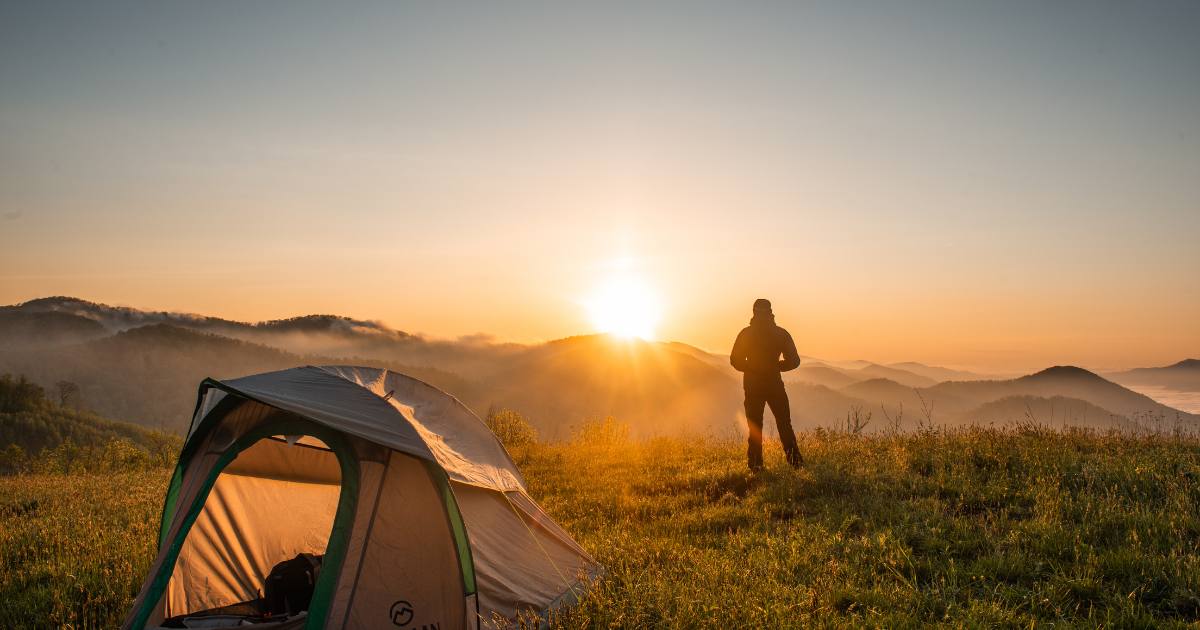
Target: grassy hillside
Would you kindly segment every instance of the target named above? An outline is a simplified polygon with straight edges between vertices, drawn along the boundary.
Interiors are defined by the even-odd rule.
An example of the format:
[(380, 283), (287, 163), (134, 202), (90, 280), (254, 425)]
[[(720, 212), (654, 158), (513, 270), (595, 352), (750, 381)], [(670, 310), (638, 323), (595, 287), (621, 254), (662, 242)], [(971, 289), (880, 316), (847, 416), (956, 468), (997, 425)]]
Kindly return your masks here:
[[(868, 437), (822, 432), (801, 435), (808, 465), (798, 473), (784, 467), (777, 445), (768, 445), (768, 471), (755, 478), (744, 473), (742, 444), (701, 440), (658, 439), (644, 442), (597, 439), (557, 445), (538, 444), (513, 449), (535, 498), (607, 568), (607, 576), (574, 608), (555, 620), (556, 627), (773, 627), (805, 625), (907, 627), (929, 623), (960, 626), (1182, 627), (1200, 620), (1200, 442), (1191, 439), (975, 430)], [(154, 531), (168, 471), (158, 473), (8, 478), (0, 481), (0, 627), (112, 627), (121, 619), (151, 559)]]
[(156, 537), (169, 471), (161, 470), (112, 474), (42, 475), (0, 478), (0, 603), (0, 628), (117, 628), (133, 599), (156, 551), (152, 542)]
[[(6, 449), (0, 460), (0, 475), (39, 466), (70, 467), (72, 463), (82, 466), (114, 465), (113, 457), (144, 459), (147, 466), (156, 461), (161, 466), (172, 462), (180, 450), (181, 440), (178, 436), (153, 431), (131, 424), (111, 421), (91, 413), (47, 405), (44, 409), (14, 413), (0, 413), (0, 449)], [(108, 459), (103, 462), (86, 460), (95, 458)]]
[(149, 430), (132, 424), (114, 421), (49, 400), (44, 389), (22, 377), (15, 378), (5, 374), (0, 376), (0, 474), (13, 474), (34, 471), (51, 472), (69, 472), (75, 470), (108, 471), (164, 467), (172, 462), (180, 450), (181, 440), (178, 436)]
[(840, 434), (808, 434), (801, 440), (809, 465), (797, 474), (783, 467), (776, 449), (773, 468), (757, 480), (743, 473), (741, 445), (661, 440), (633, 446), (545, 449), (527, 457), (525, 469), (535, 495), (610, 571), (580, 607), (559, 620), (564, 627), (774, 627), (808, 625), (906, 627), (935, 622), (956, 626), (1026, 626), (1064, 622), (1080, 626), (1167, 627), (1200, 620), (1200, 516), (1200, 442), (1041, 432), (975, 431), (861, 438)]

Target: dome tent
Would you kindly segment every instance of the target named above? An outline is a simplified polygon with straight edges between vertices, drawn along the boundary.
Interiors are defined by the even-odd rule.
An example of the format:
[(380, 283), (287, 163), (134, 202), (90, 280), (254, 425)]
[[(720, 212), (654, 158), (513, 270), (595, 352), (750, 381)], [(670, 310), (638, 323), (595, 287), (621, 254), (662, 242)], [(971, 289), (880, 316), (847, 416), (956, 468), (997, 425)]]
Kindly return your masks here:
[[(235, 626), (249, 619), (264, 628), (475, 628), (525, 613), (542, 614), (573, 601), (587, 580), (598, 575), (601, 567), (528, 496), (522, 475), (492, 432), (458, 400), (418, 380), (388, 370), (340, 366), (309, 366), (224, 381), (207, 379), (201, 384), (195, 414), (164, 502), (158, 554), (124, 624), (126, 629)], [(320, 560), (317, 570), (309, 574), (311, 598), (296, 614), (264, 615), (264, 583), (274, 567), (303, 553)]]

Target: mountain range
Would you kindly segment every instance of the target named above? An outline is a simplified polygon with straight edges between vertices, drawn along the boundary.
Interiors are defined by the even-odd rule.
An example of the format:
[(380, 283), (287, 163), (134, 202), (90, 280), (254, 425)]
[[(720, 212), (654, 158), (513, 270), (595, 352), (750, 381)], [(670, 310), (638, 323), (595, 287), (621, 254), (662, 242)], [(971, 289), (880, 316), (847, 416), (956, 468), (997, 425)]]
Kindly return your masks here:
[(1122, 384), (1160, 387), (1182, 391), (1196, 392), (1200, 391), (1200, 359), (1186, 359), (1172, 365), (1163, 367), (1139, 368), (1125, 371), (1105, 374), (1109, 378)]
[[(106, 416), (177, 432), (186, 428), (198, 383), (205, 377), (226, 378), (308, 364), (349, 363), (389, 368), (415, 376), (451, 393), (482, 414), (492, 407), (514, 408), (527, 416), (545, 438), (563, 438), (586, 419), (611, 415), (629, 423), (636, 434), (646, 436), (684, 432), (732, 436), (742, 431), (740, 380), (725, 358), (682, 343), (618, 339), (603, 335), (585, 335), (536, 344), (497, 343), (484, 339), (432, 340), (373, 322), (328, 314), (249, 323), (202, 316), (116, 307), (68, 297), (49, 297), (0, 308), (0, 373), (22, 374), (49, 389), (61, 380), (79, 384), (81, 403)], [(1162, 404), (1119, 384), (1138, 381), (1189, 386), (1198, 361), (1191, 359), (1172, 366), (1102, 376), (1077, 367), (1061, 366), (1013, 379), (915, 363), (838, 362), (806, 357), (800, 368), (785, 375), (793, 410), (793, 424), (799, 429), (840, 425), (849, 413), (873, 414), (868, 430), (896, 426), (1032, 423), (1123, 430), (1200, 427), (1200, 417)]]

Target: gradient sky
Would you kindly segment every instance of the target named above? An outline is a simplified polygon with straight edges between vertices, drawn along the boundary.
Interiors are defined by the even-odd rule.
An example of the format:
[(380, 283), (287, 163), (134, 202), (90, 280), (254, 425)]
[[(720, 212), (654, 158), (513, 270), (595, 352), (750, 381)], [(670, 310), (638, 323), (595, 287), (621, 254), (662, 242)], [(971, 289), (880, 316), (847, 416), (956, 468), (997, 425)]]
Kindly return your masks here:
[(607, 3), (594, 7), (504, 3), (320, 4), (256, 2), (38, 3), (0, 4), (0, 304), (60, 293), (108, 303), (256, 320), (323, 311), (370, 319), (442, 338), (482, 332), (526, 342), (590, 331), (582, 302), (622, 264), (659, 290), (665, 311), (657, 335), (724, 352), (747, 319), (753, 298), (769, 297), (804, 353), (842, 359), (903, 360), (1013, 370), (1063, 363), (1102, 367), (1164, 364), (1200, 353), (1200, 2), (1051, 2)]

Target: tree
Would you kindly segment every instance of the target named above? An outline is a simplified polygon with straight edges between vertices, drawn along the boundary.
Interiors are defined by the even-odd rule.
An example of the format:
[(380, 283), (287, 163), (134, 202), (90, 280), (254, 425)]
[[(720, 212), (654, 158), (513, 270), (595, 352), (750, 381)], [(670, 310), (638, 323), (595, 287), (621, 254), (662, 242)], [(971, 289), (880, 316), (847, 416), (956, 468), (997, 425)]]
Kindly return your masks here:
[(14, 474), (25, 472), (28, 466), (28, 458), (23, 448), (16, 444), (10, 444), (2, 451), (0, 451), (0, 474)]
[(60, 406), (67, 406), (69, 401), (74, 401), (75, 405), (78, 409), (80, 402), (80, 397), (81, 391), (79, 385), (73, 382), (64, 380), (61, 380), (55, 383), (58, 393)]
[(23, 374), (16, 381), (9, 374), (5, 374), (0, 377), (0, 413), (20, 413), (34, 411), (45, 406), (45, 392), (41, 387), (27, 380)]

